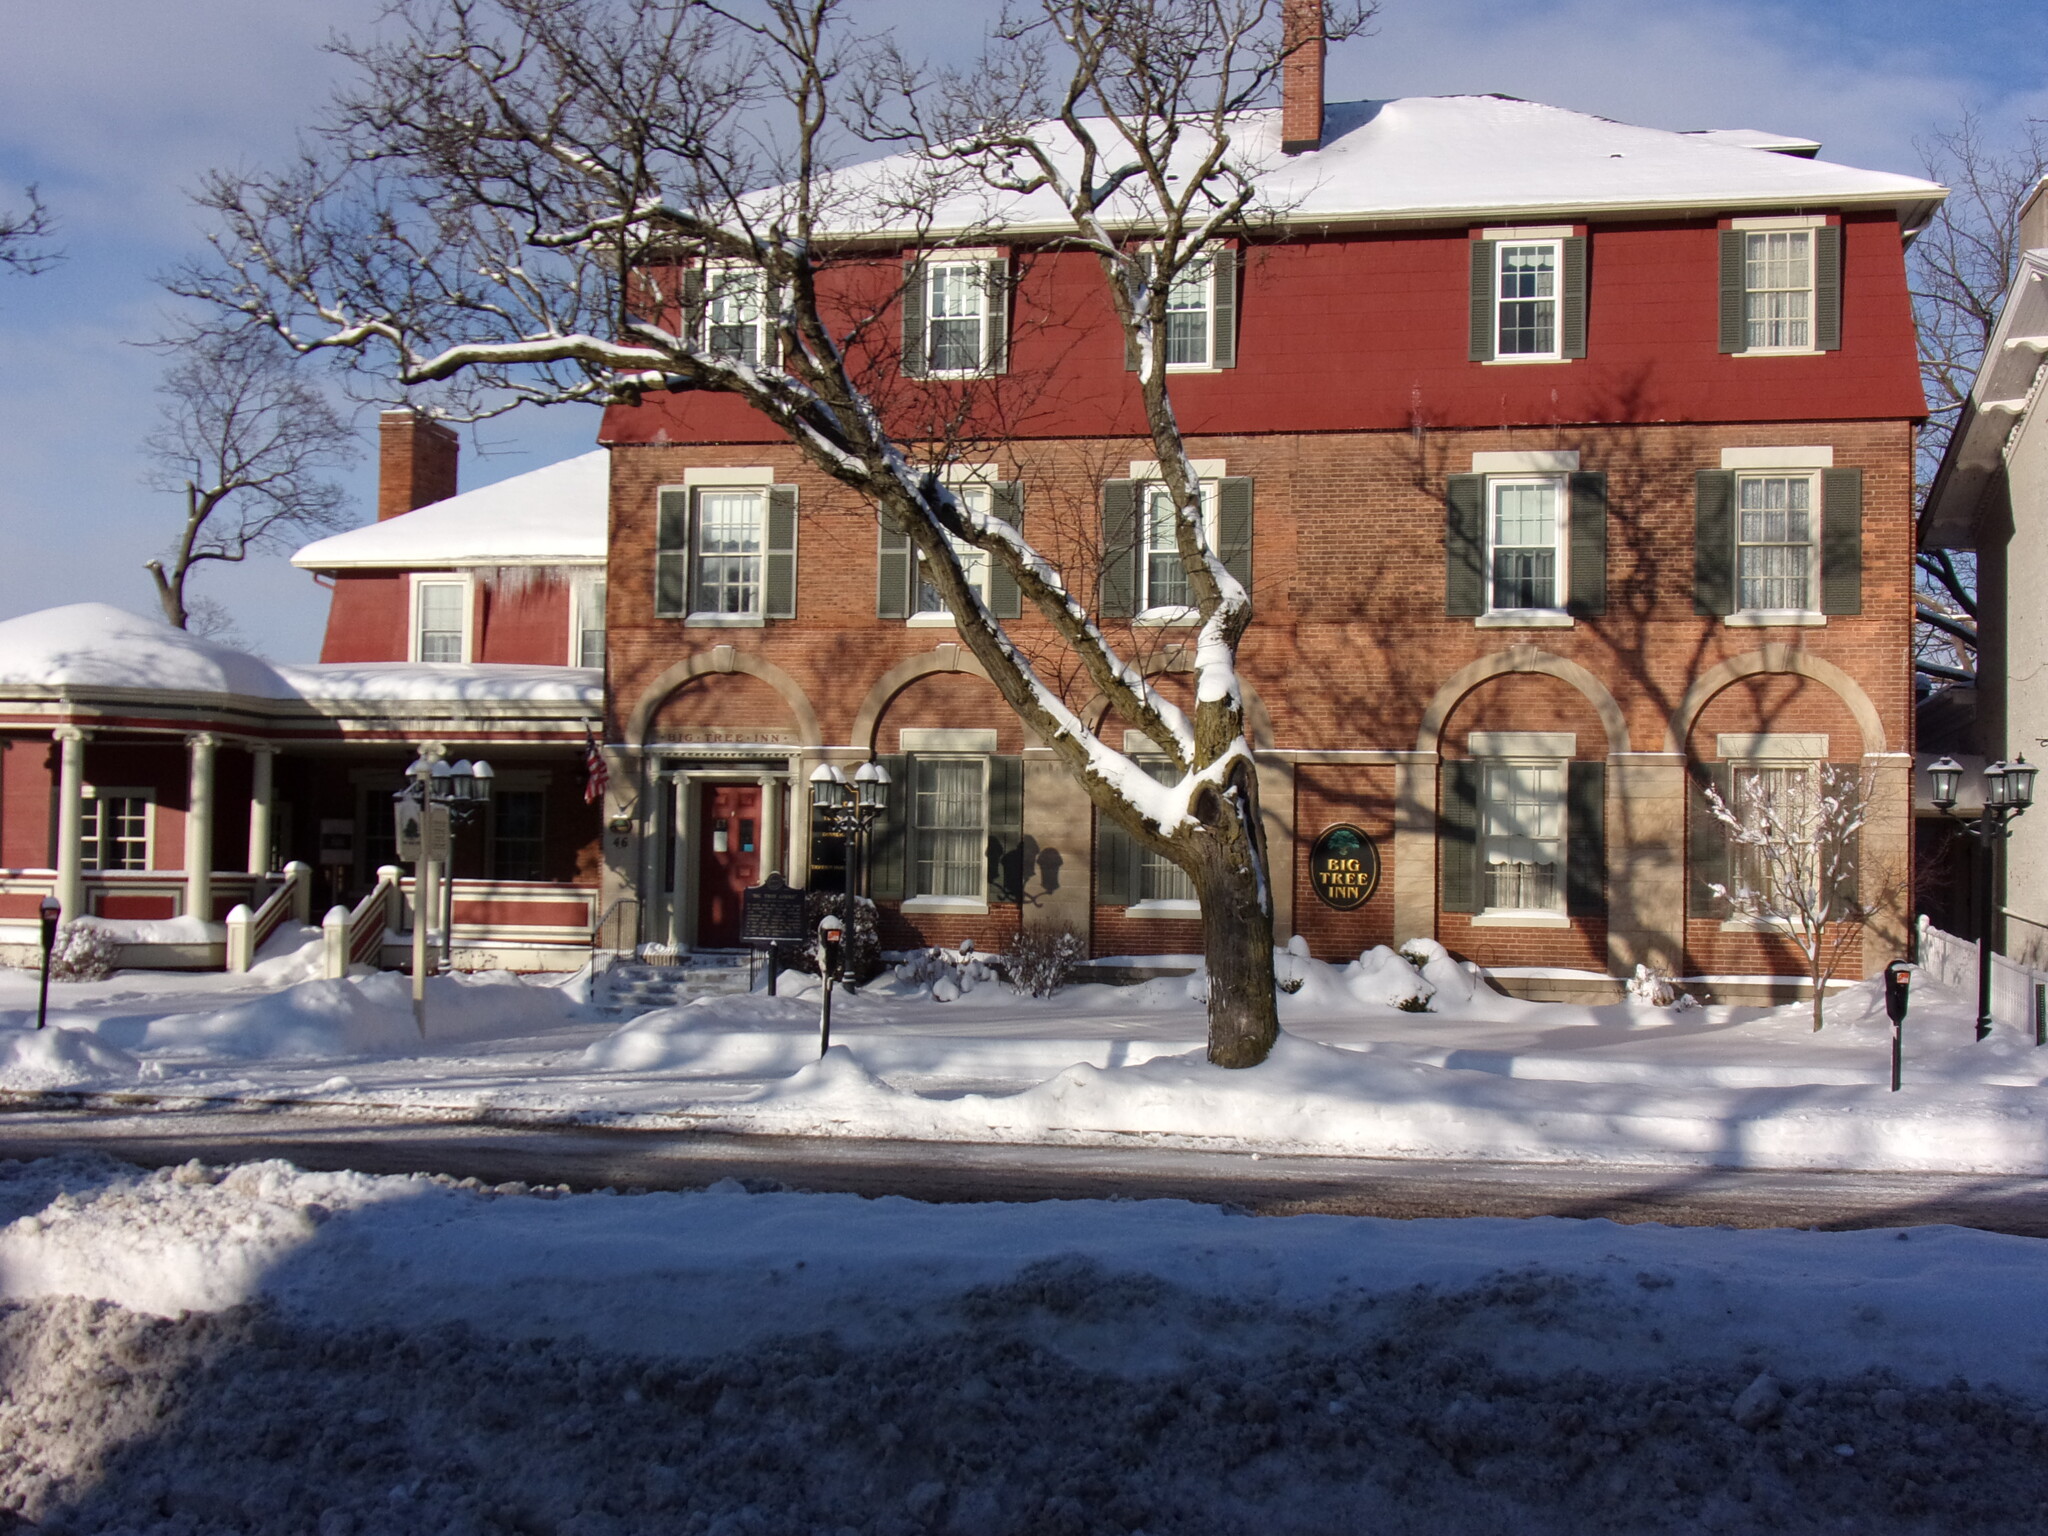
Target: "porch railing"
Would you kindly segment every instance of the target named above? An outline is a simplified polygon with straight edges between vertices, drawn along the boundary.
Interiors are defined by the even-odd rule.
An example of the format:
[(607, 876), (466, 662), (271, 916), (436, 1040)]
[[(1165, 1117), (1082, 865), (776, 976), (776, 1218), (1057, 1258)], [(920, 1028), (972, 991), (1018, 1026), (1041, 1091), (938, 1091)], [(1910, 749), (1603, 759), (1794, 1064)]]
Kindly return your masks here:
[(253, 912), (246, 903), (237, 904), (226, 916), (226, 970), (231, 973), (245, 973), (252, 968), (256, 955), (288, 915), (303, 925), (310, 916), (312, 870), (301, 861), (286, 863), (279, 883)]
[(400, 912), (402, 870), (396, 865), (385, 865), (378, 868), (376, 884), (353, 909), (337, 904), (323, 918), (323, 977), (340, 980), (348, 975), (352, 964), (376, 962), (388, 932), (397, 929)]

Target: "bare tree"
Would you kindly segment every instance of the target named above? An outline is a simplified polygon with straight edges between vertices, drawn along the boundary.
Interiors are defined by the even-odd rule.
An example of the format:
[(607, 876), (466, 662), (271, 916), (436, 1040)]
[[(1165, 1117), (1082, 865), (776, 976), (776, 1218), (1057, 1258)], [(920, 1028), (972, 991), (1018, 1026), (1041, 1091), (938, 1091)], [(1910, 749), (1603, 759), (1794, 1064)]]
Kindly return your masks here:
[(0, 265), (23, 275), (35, 275), (58, 263), (62, 255), (48, 244), (54, 229), (54, 220), (40, 198), (38, 188), (32, 184), (26, 188), (27, 207), (20, 211), (0, 208)]
[(1902, 891), (1904, 882), (1888, 870), (1866, 877), (1860, 869), (1860, 835), (1875, 785), (1873, 776), (1821, 765), (1815, 768), (1765, 768), (1740, 781), (1732, 808), (1715, 787), (1706, 791), (1709, 808), (1724, 830), (1731, 857), (1731, 884), (1710, 886), (1717, 899), (1726, 899), (1733, 916), (1780, 932), (1801, 952), (1812, 988), (1812, 1028), (1822, 1029), (1824, 991), (1851, 943)]
[[(1210, 975), (1209, 1059), (1233, 1067), (1262, 1061), (1276, 1035), (1269, 877), (1235, 653), (1251, 617), (1251, 598), (1210, 546), (1196, 481), (1172, 409), (1162, 341), (1172, 286), (1252, 218), (1258, 177), (1242, 138), (1244, 110), (1267, 101), (1288, 52), (1323, 38), (1284, 34), (1277, 0), (1047, 0), (1035, 24), (1005, 27), (984, 76), (989, 103), (950, 153), (906, 152), (854, 175), (838, 167), (873, 145), (880, 124), (915, 140), (924, 129), (902, 90), (922, 84), (884, 44), (857, 35), (845, 0), (401, 0), (385, 43), (344, 49), (362, 74), (317, 151), (275, 176), (216, 175), (203, 195), (222, 222), (214, 270), (190, 274), (180, 288), (269, 326), (300, 351), (340, 350), (411, 385), (454, 387), (475, 414), (526, 401), (628, 401), (667, 388), (735, 394), (911, 541), (970, 649), (1010, 707), (1068, 766), (1103, 813), (1189, 874), (1201, 902)], [(907, 244), (968, 242), (996, 226), (1001, 187), (1044, 189), (1064, 212), (1067, 241), (1097, 255), (1126, 336), (1190, 585), (1196, 673), (1192, 712), (1162, 693), (1079, 597), (1093, 573), (1065, 572), (1023, 533), (949, 490), (934, 462), (965, 434), (1000, 441), (1004, 381), (956, 391), (909, 379), (891, 340)], [(775, 363), (716, 352), (699, 322), (695, 284), (707, 261), (758, 271)], [(1023, 642), (996, 617), (961, 563), (963, 545), (1009, 572), (1051, 640)], [(1089, 694), (1166, 753), (1177, 777), (1158, 784), (1083, 715)], [(1037, 103), (1052, 108), (1027, 132), (1023, 115)]]
[[(2012, 141), (1994, 142), (1980, 116), (1966, 110), (1953, 125), (1938, 128), (1918, 144), (1928, 175), (1951, 186), (1951, 196), (1908, 251), (1922, 381), (1931, 414), (1919, 440), (1921, 486), (1928, 487), (1958, 423), (2006, 294), (2017, 272), (2021, 248), (2019, 214), (2048, 169), (2048, 128), (2030, 119)], [(1945, 682), (1975, 681), (1977, 608), (1974, 553), (1966, 551), (1925, 551), (1916, 558), (1916, 668)]]
[(182, 344), (157, 390), (163, 399), (157, 427), (144, 442), (154, 466), (147, 483), (183, 498), (184, 518), (166, 557), (146, 561), (165, 617), (173, 626), (219, 632), (226, 626), (217, 605), (187, 592), (194, 570), (209, 562), (241, 563), (252, 551), (280, 548), (306, 533), (336, 529), (346, 523), (342, 488), (321, 475), (354, 461), (358, 449), (348, 424), (269, 330), (243, 326), (230, 331), (200, 334)]

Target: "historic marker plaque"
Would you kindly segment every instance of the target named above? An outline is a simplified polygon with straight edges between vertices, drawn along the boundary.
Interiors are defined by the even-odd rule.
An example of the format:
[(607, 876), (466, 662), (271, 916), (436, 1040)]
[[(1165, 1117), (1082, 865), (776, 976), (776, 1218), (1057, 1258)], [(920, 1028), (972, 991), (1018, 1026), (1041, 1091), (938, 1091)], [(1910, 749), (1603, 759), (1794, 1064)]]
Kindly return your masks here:
[(805, 918), (805, 889), (788, 886), (779, 872), (771, 872), (761, 886), (745, 888), (742, 928), (742, 943), (803, 943), (807, 936)]
[(1370, 837), (1361, 828), (1348, 824), (1339, 824), (1326, 828), (1314, 842), (1310, 855), (1310, 876), (1316, 895), (1325, 905), (1340, 911), (1352, 911), (1364, 905), (1376, 891), (1380, 875), (1379, 855)]

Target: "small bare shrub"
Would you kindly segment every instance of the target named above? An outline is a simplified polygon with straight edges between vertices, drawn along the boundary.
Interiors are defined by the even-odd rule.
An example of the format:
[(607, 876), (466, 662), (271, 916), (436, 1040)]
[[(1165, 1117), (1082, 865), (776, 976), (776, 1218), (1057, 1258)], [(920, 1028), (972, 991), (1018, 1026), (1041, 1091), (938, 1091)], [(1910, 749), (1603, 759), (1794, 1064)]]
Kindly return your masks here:
[(1010, 940), (1005, 958), (1009, 982), (1019, 993), (1040, 998), (1051, 996), (1070, 982), (1075, 967), (1086, 958), (1087, 946), (1081, 935), (1071, 929), (1050, 928), (1021, 931)]

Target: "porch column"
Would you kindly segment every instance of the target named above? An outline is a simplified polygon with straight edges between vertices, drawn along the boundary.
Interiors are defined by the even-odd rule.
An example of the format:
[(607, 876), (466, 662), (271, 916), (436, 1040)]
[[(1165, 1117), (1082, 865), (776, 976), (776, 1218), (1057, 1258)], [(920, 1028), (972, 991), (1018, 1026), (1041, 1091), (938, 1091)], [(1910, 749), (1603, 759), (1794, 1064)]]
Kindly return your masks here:
[(248, 872), (259, 876), (269, 872), (273, 821), (275, 748), (265, 745), (252, 746), (252, 789), (249, 815)]
[(185, 843), (185, 914), (206, 922), (212, 921), (213, 893), (212, 878), (213, 806), (217, 737), (209, 733), (198, 733), (187, 737), (190, 761), (189, 791)]
[(55, 894), (62, 907), (62, 919), (67, 922), (84, 914), (82, 826), (83, 820), (83, 748), (87, 738), (85, 730), (72, 726), (59, 726), (53, 733), (60, 747), (60, 756)]
[(761, 862), (763, 880), (769, 872), (783, 872), (785, 868), (781, 844), (782, 824), (781, 777), (764, 773), (758, 779), (762, 800), (761, 848), (764, 856)]

